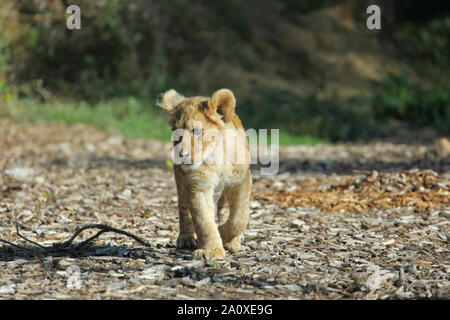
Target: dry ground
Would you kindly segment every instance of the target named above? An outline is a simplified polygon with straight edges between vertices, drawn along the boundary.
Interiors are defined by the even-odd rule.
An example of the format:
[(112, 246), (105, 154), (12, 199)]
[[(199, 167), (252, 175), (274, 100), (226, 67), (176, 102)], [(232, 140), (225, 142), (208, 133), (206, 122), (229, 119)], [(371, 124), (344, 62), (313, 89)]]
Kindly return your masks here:
[[(298, 146), (281, 148), (280, 174), (270, 177), (261, 177), (255, 172), (251, 217), (241, 253), (228, 255), (225, 261), (209, 262), (191, 260), (190, 250), (178, 250), (174, 247), (178, 226), (175, 187), (171, 170), (165, 165), (170, 145), (155, 141), (128, 140), (81, 125), (66, 127), (55, 124), (17, 124), (3, 121), (0, 127), (0, 239), (19, 244), (22, 248), (0, 242), (0, 298), (5, 299), (204, 299), (376, 299), (449, 298), (450, 176), (450, 160), (444, 145), (418, 143), (409, 145), (377, 142), (364, 145)], [(102, 223), (131, 232), (149, 242), (151, 246), (146, 248), (126, 236), (105, 232), (89, 246), (75, 250), (41, 252), (17, 236), (13, 220), (18, 220), (24, 236), (45, 246), (68, 239), (77, 228), (90, 223)], [(70, 286), (74, 268), (80, 271), (80, 288)], [(85, 231), (80, 239), (91, 237), (95, 231)]]

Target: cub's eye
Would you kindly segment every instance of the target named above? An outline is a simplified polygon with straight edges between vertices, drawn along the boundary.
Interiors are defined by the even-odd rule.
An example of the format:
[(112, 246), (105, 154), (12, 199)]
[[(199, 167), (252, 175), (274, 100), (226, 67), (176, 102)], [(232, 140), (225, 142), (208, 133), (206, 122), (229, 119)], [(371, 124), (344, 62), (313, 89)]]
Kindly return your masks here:
[(202, 129), (200, 128), (196, 128), (192, 129), (193, 136), (196, 137), (200, 136), (202, 132)]

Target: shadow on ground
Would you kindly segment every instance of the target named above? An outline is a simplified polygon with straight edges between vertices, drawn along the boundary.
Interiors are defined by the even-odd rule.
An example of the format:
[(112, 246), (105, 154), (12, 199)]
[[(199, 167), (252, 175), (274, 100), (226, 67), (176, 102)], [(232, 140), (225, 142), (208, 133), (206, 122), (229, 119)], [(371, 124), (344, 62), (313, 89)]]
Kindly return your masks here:
[(164, 245), (166, 246), (157, 245), (153, 248), (147, 247), (130, 247), (125, 245), (119, 246), (108, 246), (88, 245), (78, 249), (76, 245), (65, 248), (50, 247), (40, 248), (36, 246), (20, 244), (20, 248), (13, 245), (6, 244), (0, 247), (0, 260), (5, 262), (17, 260), (31, 260), (42, 259), (50, 257), (60, 258), (67, 257), (73, 258), (94, 257), (107, 257), (141, 259), (152, 260), (163, 260), (168, 256), (183, 260), (191, 260), (191, 250), (178, 250), (172, 245)]
[(93, 169), (105, 167), (108, 168), (134, 168), (138, 169), (155, 168), (168, 169), (166, 164), (164, 160), (159, 159), (155, 159), (135, 160), (125, 158), (103, 157), (92, 157), (90, 158), (80, 159), (62, 158), (56, 159), (50, 163), (50, 166), (56, 166), (79, 165), (87, 165), (89, 169)]
[[(367, 171), (394, 172), (413, 169), (424, 170), (432, 170), (438, 173), (450, 173), (450, 158), (425, 157), (410, 160), (388, 161), (387, 162), (373, 159), (357, 159), (353, 161), (331, 160), (314, 160), (294, 158), (281, 158), (279, 161), (279, 167), (278, 174), (287, 172), (292, 173), (310, 173), (333, 174), (353, 174), (357, 171)], [(101, 157), (99, 158), (73, 159), (58, 159), (50, 163), (50, 166), (86, 165), (88, 169), (96, 169), (104, 167), (108, 168), (127, 169), (145, 169), (156, 168), (170, 170), (164, 160), (158, 159), (154, 159), (136, 160), (124, 158)], [(263, 167), (268, 167), (258, 163), (251, 166), (251, 170), (258, 171)]]
[[(421, 170), (432, 170), (438, 173), (450, 173), (450, 158), (432, 159), (417, 159), (410, 161), (405, 161), (385, 162), (376, 160), (372, 160), (348, 162), (327, 160), (323, 161), (318, 160), (316, 161), (297, 159), (290, 159), (280, 159), (280, 168), (278, 173), (290, 172), (291, 173), (312, 173), (335, 174), (353, 174), (357, 171), (371, 171), (375, 170), (381, 172), (385, 172), (390, 173), (399, 171), (416, 169)], [(257, 165), (254, 169), (258, 169)]]

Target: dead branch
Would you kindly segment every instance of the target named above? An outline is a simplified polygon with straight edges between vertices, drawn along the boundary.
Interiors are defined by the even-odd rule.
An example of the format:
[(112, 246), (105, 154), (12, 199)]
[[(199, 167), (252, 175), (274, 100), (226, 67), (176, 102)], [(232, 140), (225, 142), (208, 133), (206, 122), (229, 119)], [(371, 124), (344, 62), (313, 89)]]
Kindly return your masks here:
[(20, 232), (19, 224), (14, 220), (17, 236), (28, 242), (32, 243), (36, 247), (35, 249), (23, 246), (0, 238), (0, 242), (2, 242), (20, 249), (31, 251), (38, 249), (46, 251), (61, 249), (72, 249), (71, 245), (77, 236), (82, 232), (87, 229), (101, 229), (95, 235), (77, 244), (74, 248), (77, 249), (83, 247), (104, 233), (109, 232), (113, 232), (124, 235), (133, 239), (142, 245), (150, 248), (150, 244), (138, 237), (126, 231), (108, 226), (103, 224), (94, 224), (86, 225), (76, 230), (74, 234), (70, 238), (70, 239), (64, 242), (54, 244), (50, 247), (44, 246), (38, 243), (23, 236)]
[(43, 249), (44, 249), (48, 248), (38, 243), (27, 238), (20, 234), (19, 227), (19, 226), (16, 220), (14, 220), (15, 225), (16, 229), (16, 232), (19, 237), (37, 246)]
[(69, 240), (60, 244), (56, 244), (56, 246), (61, 247), (65, 247), (69, 246), (78, 235), (82, 232), (87, 229), (92, 229), (94, 228), (101, 229), (97, 234), (82, 242), (77, 246), (84, 246), (88, 242), (98, 237), (103, 233), (108, 232), (112, 232), (119, 233), (134, 239), (134, 240), (143, 245), (148, 247), (150, 246), (147, 242), (136, 236), (126, 231), (108, 226), (103, 224), (92, 224), (81, 227), (77, 230), (72, 236)]

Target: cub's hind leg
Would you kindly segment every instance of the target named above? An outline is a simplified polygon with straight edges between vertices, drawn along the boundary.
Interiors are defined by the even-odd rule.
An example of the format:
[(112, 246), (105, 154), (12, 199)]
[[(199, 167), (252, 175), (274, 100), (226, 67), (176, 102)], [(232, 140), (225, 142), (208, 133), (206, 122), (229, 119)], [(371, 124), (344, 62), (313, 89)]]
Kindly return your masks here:
[(222, 192), (217, 204), (217, 208), (218, 222), (219, 226), (225, 223), (227, 220), (229, 216), (230, 210), (229, 204), (225, 194), (225, 192)]

